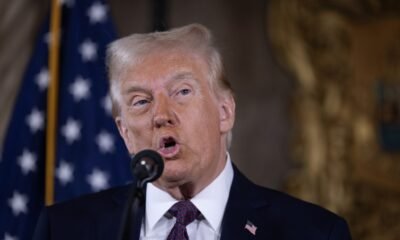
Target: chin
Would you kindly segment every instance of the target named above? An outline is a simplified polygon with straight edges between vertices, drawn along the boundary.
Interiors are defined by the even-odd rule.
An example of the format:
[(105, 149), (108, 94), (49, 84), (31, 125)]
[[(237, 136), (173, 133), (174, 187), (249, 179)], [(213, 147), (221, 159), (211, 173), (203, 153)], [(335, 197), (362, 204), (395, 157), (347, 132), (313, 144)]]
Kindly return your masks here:
[(187, 176), (188, 175), (184, 172), (176, 171), (170, 171), (166, 169), (165, 168), (163, 175), (161, 177), (160, 176), (159, 183), (168, 188), (170, 188), (177, 187), (182, 185), (186, 182)]

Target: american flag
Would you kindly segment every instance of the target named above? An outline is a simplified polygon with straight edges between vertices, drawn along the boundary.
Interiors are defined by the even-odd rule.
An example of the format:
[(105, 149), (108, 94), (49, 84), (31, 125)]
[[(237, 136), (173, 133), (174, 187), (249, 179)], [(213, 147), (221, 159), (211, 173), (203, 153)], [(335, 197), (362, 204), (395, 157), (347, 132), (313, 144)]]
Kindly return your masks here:
[(247, 220), (245, 227), (245, 229), (249, 231), (251, 234), (255, 236), (256, 234), (257, 227), (251, 222)]
[[(111, 103), (108, 93), (108, 85), (104, 62), (106, 45), (116, 37), (110, 19), (110, 10), (103, 0), (62, 0), (62, 26), (60, 56), (59, 87), (58, 93), (59, 99), (58, 110), (55, 175), (55, 202), (66, 200), (82, 194), (98, 191), (112, 186), (124, 184), (132, 178), (129, 169), (129, 156), (111, 117)], [(33, 56), (27, 68), (15, 106), (2, 149), (0, 161), (0, 239), (11, 240), (31, 239), (39, 213), (44, 205), (44, 184), (47, 90), (50, 79), (48, 66), (49, 20), (46, 20), (37, 40)]]

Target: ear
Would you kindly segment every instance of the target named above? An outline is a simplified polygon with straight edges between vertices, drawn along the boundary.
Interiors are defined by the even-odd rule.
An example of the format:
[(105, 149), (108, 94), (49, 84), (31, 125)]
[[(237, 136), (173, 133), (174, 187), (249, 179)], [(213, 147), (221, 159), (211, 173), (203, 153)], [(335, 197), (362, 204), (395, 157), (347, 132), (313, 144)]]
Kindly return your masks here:
[(220, 125), (220, 129), (221, 133), (226, 133), (230, 131), (233, 127), (235, 118), (235, 101), (231, 93), (226, 93), (221, 96), (219, 100), (219, 105)]

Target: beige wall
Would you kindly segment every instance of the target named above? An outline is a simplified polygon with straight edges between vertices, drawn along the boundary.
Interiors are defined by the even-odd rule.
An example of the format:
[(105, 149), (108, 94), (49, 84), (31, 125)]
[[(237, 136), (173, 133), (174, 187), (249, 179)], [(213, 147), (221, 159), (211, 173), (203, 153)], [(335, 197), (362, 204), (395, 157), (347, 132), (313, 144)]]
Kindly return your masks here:
[[(266, 7), (264, 1), (248, 0), (235, 1), (229, 0), (184, 0), (170, 0), (168, 11), (168, 25), (173, 27), (195, 22), (201, 23), (209, 27), (214, 33), (225, 60), (228, 76), (232, 83), (236, 93), (237, 107), (237, 119), (234, 131), (234, 139), (231, 151), (233, 160), (250, 178), (263, 185), (279, 188), (288, 172), (289, 165), (289, 138), (290, 130), (288, 112), (288, 107), (292, 86), (291, 80), (282, 73), (277, 66), (269, 48), (265, 32)], [(46, 5), (44, 0), (38, 1), (20, 0), (16, 1), (0, 0), (0, 13), (5, 12), (13, 6), (20, 5), (8, 21), (1, 17), (0, 42), (0, 68), (2, 75), (5, 68), (9, 73), (5, 79), (0, 81), (0, 105), (1, 109), (0, 124), (1, 129), (5, 129), (6, 124), (19, 81), (31, 49), (35, 33), (45, 11)], [(123, 36), (136, 32), (146, 32), (152, 29), (152, 7), (149, 0), (109, 0), (115, 23), (119, 34)], [(14, 46), (11, 50), (10, 45)]]
[(18, 89), (22, 74), (32, 49), (33, 41), (39, 26), (39, 22), (42, 21), (45, 10), (45, 0), (39, 0), (32, 1), (28, 0), (18, 0), (14, 1), (0, 0), (0, 88), (0, 143), (5, 133), (8, 121)]

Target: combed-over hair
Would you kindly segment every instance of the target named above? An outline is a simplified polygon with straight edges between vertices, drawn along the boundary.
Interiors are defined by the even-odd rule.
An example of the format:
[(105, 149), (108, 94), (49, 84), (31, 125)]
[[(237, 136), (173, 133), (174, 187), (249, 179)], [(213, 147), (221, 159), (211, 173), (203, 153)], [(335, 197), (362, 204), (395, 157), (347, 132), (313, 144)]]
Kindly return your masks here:
[(205, 27), (199, 24), (192, 24), (163, 32), (156, 32), (141, 34), (133, 34), (115, 41), (110, 44), (107, 49), (106, 60), (110, 84), (110, 92), (113, 109), (113, 117), (118, 116), (120, 112), (119, 104), (121, 104), (119, 86), (118, 82), (130, 68), (141, 61), (145, 57), (150, 54), (164, 50), (184, 50), (198, 55), (203, 58), (208, 65), (209, 69), (209, 78), (210, 84), (214, 91), (228, 91), (233, 94), (231, 86), (225, 77), (222, 60), (220, 54), (214, 45), (211, 32)]

